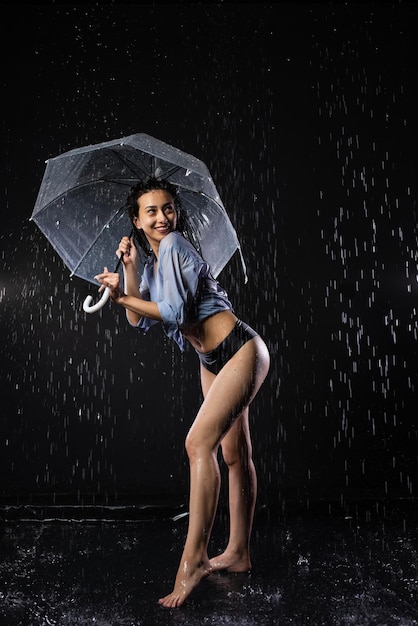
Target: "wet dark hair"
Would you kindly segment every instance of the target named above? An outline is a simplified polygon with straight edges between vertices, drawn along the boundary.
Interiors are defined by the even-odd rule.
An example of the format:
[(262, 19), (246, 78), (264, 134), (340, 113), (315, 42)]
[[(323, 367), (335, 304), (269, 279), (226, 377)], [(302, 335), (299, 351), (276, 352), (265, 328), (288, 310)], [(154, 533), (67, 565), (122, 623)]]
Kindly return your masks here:
[(199, 253), (201, 252), (198, 242), (192, 231), (185, 211), (181, 205), (178, 188), (167, 180), (151, 177), (145, 180), (140, 180), (132, 187), (125, 204), (125, 208), (129, 218), (133, 226), (134, 240), (147, 255), (151, 254), (150, 246), (142, 230), (138, 229), (134, 226), (134, 218), (138, 216), (139, 207), (138, 202), (139, 198), (144, 194), (156, 190), (162, 190), (166, 191), (172, 196), (177, 215), (177, 225), (176, 230), (192, 243)]

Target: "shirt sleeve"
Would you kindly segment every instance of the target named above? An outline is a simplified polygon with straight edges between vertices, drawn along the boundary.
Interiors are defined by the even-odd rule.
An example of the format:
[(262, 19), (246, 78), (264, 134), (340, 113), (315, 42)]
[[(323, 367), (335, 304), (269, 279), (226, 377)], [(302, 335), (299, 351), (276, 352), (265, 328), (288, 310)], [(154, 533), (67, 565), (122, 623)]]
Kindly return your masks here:
[[(148, 272), (145, 268), (141, 278), (139, 288), (141, 299), (147, 301), (151, 301), (150, 289)], [(126, 313), (128, 322), (130, 325), (140, 330), (145, 333), (148, 332), (149, 328), (159, 321), (142, 316), (139, 320), (137, 324), (134, 324), (129, 320), (128, 311)]]
[(160, 244), (159, 257), (159, 265), (158, 269), (160, 290), (159, 291), (157, 305), (162, 318), (164, 330), (167, 336), (173, 338), (179, 345), (184, 350), (183, 341), (180, 329), (187, 323), (189, 313), (194, 304), (199, 284), (199, 277), (202, 264), (199, 259), (198, 254), (194, 255), (187, 245), (168, 237)]

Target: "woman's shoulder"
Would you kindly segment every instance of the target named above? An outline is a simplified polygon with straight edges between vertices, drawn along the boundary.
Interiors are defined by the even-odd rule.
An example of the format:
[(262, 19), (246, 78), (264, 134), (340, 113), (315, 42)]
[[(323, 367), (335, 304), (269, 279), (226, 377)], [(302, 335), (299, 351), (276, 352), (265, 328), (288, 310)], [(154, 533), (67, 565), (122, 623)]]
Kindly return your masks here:
[(168, 234), (160, 243), (159, 252), (168, 251), (175, 251), (192, 254), (193, 256), (198, 254), (194, 247), (181, 233), (177, 231), (173, 231)]

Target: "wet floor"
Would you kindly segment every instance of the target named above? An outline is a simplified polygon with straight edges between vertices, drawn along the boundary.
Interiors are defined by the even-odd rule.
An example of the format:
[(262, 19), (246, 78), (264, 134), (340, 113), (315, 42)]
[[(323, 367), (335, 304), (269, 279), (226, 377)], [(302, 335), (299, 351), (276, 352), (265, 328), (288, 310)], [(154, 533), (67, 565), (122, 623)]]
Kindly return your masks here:
[[(187, 527), (187, 516), (180, 510), (149, 512), (141, 516), (112, 511), (107, 520), (94, 521), (80, 512), (43, 510), (43, 519), (32, 509), (16, 514), (11, 509), (4, 513), (0, 528), (0, 624), (5, 626), (54, 625), (141, 626), (190, 625), (319, 625), (404, 626), (418, 624), (418, 506), (411, 502), (389, 505), (373, 504), (353, 505), (340, 512), (334, 505), (322, 505), (311, 511), (300, 510), (284, 515), (265, 510), (258, 511), (253, 534), (253, 569), (251, 574), (216, 573), (204, 580), (180, 609), (164, 609), (157, 604), (158, 598), (170, 591)], [(226, 518), (221, 515), (214, 529), (211, 555), (222, 549), (221, 541), (226, 529)]]

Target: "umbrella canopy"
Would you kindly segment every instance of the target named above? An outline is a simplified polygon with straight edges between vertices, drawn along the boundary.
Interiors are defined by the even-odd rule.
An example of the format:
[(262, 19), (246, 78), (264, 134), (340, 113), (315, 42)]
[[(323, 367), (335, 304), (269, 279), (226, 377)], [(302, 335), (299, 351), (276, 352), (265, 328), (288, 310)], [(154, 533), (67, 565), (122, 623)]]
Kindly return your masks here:
[[(46, 161), (46, 168), (31, 218), (46, 237), (70, 270), (72, 274), (97, 285), (94, 276), (115, 259), (115, 251), (121, 238), (131, 232), (132, 226), (123, 207), (131, 188), (137, 181), (151, 176), (168, 180), (179, 188), (180, 201), (187, 213), (193, 235), (199, 243), (202, 256), (209, 264), (216, 278), (238, 249), (245, 275), (246, 271), (238, 239), (206, 165), (197, 158), (146, 134), (140, 133), (114, 140), (71, 150)], [(142, 257), (139, 269), (141, 274), (146, 258)]]

